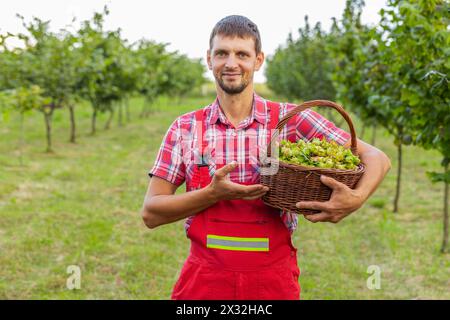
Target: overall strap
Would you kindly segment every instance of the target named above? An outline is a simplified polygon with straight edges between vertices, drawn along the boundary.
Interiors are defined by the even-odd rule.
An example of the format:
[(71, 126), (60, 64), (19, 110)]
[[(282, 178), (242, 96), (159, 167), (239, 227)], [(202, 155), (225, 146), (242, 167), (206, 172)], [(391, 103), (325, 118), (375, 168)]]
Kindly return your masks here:
[(280, 104), (278, 103), (267, 100), (267, 106), (270, 113), (270, 120), (268, 129), (270, 130), (275, 129), (278, 123), (279, 118)]
[(209, 166), (208, 165), (205, 161), (205, 156), (204, 158), (206, 147), (207, 149), (207, 142), (205, 138), (204, 140), (204, 134), (206, 130), (206, 127), (204, 121), (204, 111), (205, 110), (201, 109), (195, 112), (196, 125), (196, 129), (198, 142), (197, 146), (200, 153), (201, 159), (201, 163), (196, 165), (199, 167), (205, 166)]
[(270, 114), (270, 120), (266, 129), (267, 141), (267, 145), (269, 145), (273, 135), (275, 132), (278, 122), (279, 118), (280, 104), (272, 101), (266, 100), (266, 104), (268, 109), (268, 111)]
[[(194, 171), (192, 177), (188, 183), (186, 184), (187, 190), (195, 189), (204, 187), (206, 182), (208, 171), (208, 165), (205, 160), (205, 153), (207, 141), (205, 141), (204, 136), (205, 129), (204, 118), (204, 110), (200, 109), (195, 112), (195, 121), (197, 141), (197, 145), (194, 145), (193, 148), (195, 150), (197, 149), (199, 153), (200, 159), (198, 159), (194, 154)], [(200, 160), (199, 164), (196, 162)]]

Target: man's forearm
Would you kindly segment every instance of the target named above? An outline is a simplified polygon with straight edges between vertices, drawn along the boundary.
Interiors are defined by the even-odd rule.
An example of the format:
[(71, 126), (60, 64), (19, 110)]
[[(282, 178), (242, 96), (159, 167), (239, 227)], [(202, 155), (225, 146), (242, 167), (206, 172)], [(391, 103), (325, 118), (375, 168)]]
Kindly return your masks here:
[(152, 196), (149, 200), (145, 202), (142, 214), (145, 222), (151, 228), (161, 225), (177, 221), (195, 214), (215, 204), (217, 201), (209, 187), (206, 187), (201, 189), (180, 194), (170, 195), (158, 195)]
[(361, 160), (365, 165), (365, 171), (363, 175), (355, 188), (366, 201), (370, 196), (377, 188), (389, 170), (391, 166), (389, 159), (382, 151), (371, 150), (360, 155)]

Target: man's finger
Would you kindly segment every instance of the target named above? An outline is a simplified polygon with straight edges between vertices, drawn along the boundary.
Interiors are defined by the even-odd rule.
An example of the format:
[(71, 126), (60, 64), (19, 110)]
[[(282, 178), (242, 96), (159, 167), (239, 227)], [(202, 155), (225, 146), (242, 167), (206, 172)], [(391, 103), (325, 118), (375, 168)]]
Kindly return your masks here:
[(327, 211), (328, 207), (329, 206), (325, 203), (327, 202), (309, 201), (304, 201), (296, 203), (296, 207), (300, 209), (311, 209), (316, 210)]
[(347, 187), (346, 185), (330, 177), (323, 175), (321, 175), (320, 178), (321, 182), (327, 186), (334, 190), (339, 189), (341, 189)]
[(236, 184), (236, 186), (238, 189), (237, 191), (245, 195), (252, 195), (252, 193), (258, 192), (262, 192), (262, 191), (266, 192), (270, 189), (269, 188), (265, 186), (260, 184), (252, 185), (244, 185)]
[(255, 185), (250, 185), (246, 186), (242, 185), (238, 185), (240, 189), (238, 192), (242, 193), (242, 198), (247, 200), (251, 200), (262, 197), (269, 189), (269, 187), (259, 184)]
[(325, 212), (319, 212), (321, 213), (306, 215), (304, 215), (304, 218), (314, 223), (319, 222), (323, 222), (330, 221), (333, 216)]
[(266, 193), (266, 191), (262, 191), (264, 192), (259, 192), (249, 196), (244, 197), (241, 199), (248, 200), (253, 200), (258, 199), (265, 195)]
[(232, 162), (215, 171), (215, 176), (220, 178), (224, 178), (225, 177), (230, 173), (237, 167), (237, 163), (236, 161), (232, 161)]

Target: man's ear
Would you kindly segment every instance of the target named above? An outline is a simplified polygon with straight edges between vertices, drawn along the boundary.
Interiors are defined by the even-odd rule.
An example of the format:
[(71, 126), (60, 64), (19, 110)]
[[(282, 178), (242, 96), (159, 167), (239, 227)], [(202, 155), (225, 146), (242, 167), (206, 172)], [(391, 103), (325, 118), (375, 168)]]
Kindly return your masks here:
[(208, 48), (207, 53), (207, 63), (209, 70), (212, 70), (211, 57), (211, 52)]
[(259, 70), (263, 64), (264, 62), (265, 56), (263, 52), (261, 51), (258, 55), (257, 53), (255, 67), (255, 71), (259, 71)]

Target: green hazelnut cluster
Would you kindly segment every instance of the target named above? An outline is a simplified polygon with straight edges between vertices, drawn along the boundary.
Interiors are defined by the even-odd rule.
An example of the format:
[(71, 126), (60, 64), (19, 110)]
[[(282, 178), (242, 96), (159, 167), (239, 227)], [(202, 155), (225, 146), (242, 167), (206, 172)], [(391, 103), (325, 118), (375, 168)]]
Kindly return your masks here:
[(312, 141), (306, 142), (302, 140), (295, 142), (291, 142), (283, 139), (280, 143), (279, 157), (281, 161), (288, 163), (306, 166), (322, 168), (329, 168), (345, 170), (353, 170), (359, 165), (360, 161), (359, 157), (353, 154), (350, 149), (347, 149), (333, 141), (328, 142), (324, 137), (322, 140), (315, 138)]

